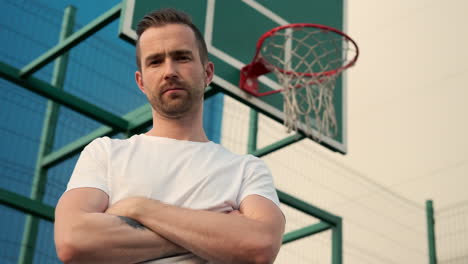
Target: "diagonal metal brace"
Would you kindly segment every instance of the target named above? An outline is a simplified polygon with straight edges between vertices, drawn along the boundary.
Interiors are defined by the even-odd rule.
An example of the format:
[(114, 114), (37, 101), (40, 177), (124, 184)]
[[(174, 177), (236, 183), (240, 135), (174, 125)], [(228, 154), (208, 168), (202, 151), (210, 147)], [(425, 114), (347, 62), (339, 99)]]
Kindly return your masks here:
[(21, 70), (19, 74), (20, 78), (25, 78), (29, 76), (40, 69), (45, 65), (49, 63), (81, 42), (98, 31), (112, 22), (120, 16), (121, 6), (121, 2), (91, 22), (87, 25), (64, 40), (24, 67)]
[(47, 83), (37, 78), (33, 77), (22, 79), (19, 76), (19, 70), (11, 66), (0, 61), (0, 77), (5, 79), (29, 90), (38, 94), (46, 97), (69, 108), (95, 120), (123, 132), (127, 131), (129, 125), (128, 121), (121, 117), (105, 110), (78, 97), (66, 92), (62, 91)]

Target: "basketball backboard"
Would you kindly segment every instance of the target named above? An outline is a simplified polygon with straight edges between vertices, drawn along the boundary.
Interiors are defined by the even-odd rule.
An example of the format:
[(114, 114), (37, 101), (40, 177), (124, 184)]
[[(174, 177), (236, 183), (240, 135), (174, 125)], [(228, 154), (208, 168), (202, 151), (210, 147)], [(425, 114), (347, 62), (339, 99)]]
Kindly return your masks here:
[[(147, 13), (155, 9), (165, 7), (172, 7), (186, 12), (191, 15), (194, 23), (204, 35), (209, 51), (210, 59), (215, 65), (215, 75), (213, 83), (226, 94), (235, 98), (280, 122), (284, 121), (283, 106), (283, 99), (281, 93), (260, 97), (251, 96), (239, 88), (240, 69), (251, 62), (255, 53), (255, 49), (258, 38), (267, 31), (277, 26), (293, 23), (312, 23), (326, 25), (341, 30), (344, 26), (344, 0), (322, 1), (299, 0), (281, 1), (255, 0), (157, 0), (123, 0), (122, 18), (120, 24), (120, 36), (125, 39), (134, 42), (137, 36), (135, 30), (137, 22)], [(338, 130), (336, 135), (321, 138), (321, 144), (335, 151), (346, 153), (346, 93), (343, 80), (343, 73), (336, 82), (334, 100)], [(259, 78), (262, 89), (270, 89), (278, 86), (274, 78), (268, 75)]]

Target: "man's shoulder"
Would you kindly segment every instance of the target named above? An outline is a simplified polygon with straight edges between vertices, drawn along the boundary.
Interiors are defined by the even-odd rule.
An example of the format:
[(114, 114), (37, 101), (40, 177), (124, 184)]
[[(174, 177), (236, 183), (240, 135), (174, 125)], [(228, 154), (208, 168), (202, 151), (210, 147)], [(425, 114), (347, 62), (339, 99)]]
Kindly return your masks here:
[(125, 146), (131, 144), (131, 142), (135, 140), (133, 137), (124, 139), (112, 138), (105, 136), (103, 137), (99, 137), (92, 140), (85, 148), (91, 150), (89, 151), (102, 150), (109, 151), (110, 149), (121, 146)]
[(263, 160), (253, 155), (248, 153), (246, 154), (242, 154), (236, 153), (228, 149), (222, 145), (220, 144), (214, 143), (213, 145), (218, 149), (216, 156), (217, 155), (223, 154), (225, 158), (234, 160), (245, 163), (249, 165), (257, 164), (258, 163), (263, 164), (264, 162)]

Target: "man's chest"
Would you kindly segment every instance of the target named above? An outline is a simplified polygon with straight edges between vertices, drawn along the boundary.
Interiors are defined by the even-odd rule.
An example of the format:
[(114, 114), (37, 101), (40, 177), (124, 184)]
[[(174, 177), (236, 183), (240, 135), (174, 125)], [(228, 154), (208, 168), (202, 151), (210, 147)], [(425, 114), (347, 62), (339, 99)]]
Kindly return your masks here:
[(126, 197), (133, 196), (142, 196), (162, 201), (174, 205), (196, 209), (206, 209), (220, 211), (228, 211), (239, 206), (235, 204), (242, 181), (242, 176), (244, 172), (241, 162), (194, 151), (186, 151), (175, 154), (158, 151), (150, 153), (120, 153), (109, 160), (109, 181), (111, 204)]

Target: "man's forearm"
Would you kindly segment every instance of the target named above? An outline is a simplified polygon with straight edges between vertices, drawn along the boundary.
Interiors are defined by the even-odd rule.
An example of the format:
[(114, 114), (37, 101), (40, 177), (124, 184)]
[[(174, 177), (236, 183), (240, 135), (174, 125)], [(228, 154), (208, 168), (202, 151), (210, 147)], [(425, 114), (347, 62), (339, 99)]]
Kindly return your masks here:
[(271, 241), (275, 240), (271, 236), (272, 232), (264, 225), (258, 221), (246, 218), (239, 214), (228, 215), (229, 214), (195, 210), (180, 208), (148, 199), (142, 204), (141, 211), (135, 210), (133, 215), (129, 215), (157, 233), (178, 244), (202, 258), (219, 263), (263, 263), (267, 256), (272, 255), (268, 251), (272, 251)]
[(135, 220), (122, 216), (113, 215), (104, 213), (90, 213), (83, 214), (77, 219), (72, 220), (73, 226), (62, 237), (68, 238), (56, 240), (58, 253), (61, 260), (67, 263), (135, 263), (155, 259), (187, 252), (188, 251), (155, 233)]

